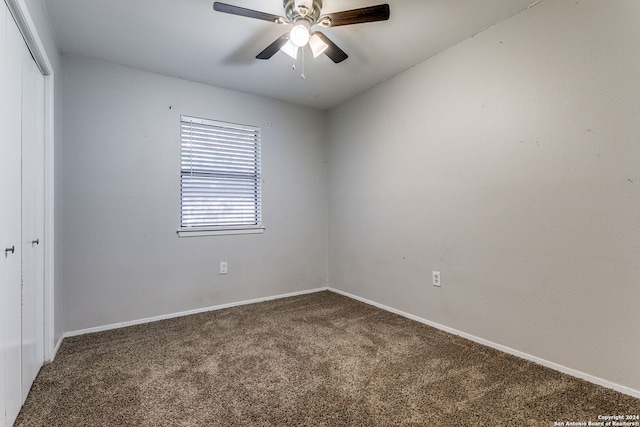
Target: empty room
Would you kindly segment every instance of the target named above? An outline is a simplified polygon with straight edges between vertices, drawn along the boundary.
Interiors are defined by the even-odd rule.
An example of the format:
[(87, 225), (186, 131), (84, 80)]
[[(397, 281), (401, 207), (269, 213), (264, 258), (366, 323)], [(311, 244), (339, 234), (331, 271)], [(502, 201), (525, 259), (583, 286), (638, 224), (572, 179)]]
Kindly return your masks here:
[(0, 24), (0, 426), (640, 426), (640, 0), (296, 0), (4, 0)]

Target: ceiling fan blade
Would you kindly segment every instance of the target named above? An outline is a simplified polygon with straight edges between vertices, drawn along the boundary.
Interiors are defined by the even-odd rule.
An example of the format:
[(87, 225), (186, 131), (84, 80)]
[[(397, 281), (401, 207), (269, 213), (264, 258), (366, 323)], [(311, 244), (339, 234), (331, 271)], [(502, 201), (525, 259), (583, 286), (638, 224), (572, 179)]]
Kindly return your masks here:
[(322, 41), (328, 45), (327, 49), (323, 52), (334, 62), (339, 63), (347, 59), (348, 55), (333, 42), (325, 35), (321, 32), (317, 31), (314, 33), (319, 36), (322, 40)]
[(328, 27), (332, 27), (355, 24), (372, 22), (388, 20), (390, 16), (390, 8), (388, 4), (382, 4), (380, 5), (332, 13), (322, 16), (317, 20), (322, 25)]
[(274, 55), (286, 44), (289, 39), (289, 33), (287, 32), (282, 35), (266, 48), (256, 56), (257, 59), (261, 59), (265, 60), (269, 59)]
[(283, 23), (287, 22), (286, 18), (276, 15), (266, 13), (254, 10), (231, 5), (224, 3), (218, 2), (214, 2), (213, 7), (215, 11), (241, 16), (257, 19), (268, 21), (275, 23)]

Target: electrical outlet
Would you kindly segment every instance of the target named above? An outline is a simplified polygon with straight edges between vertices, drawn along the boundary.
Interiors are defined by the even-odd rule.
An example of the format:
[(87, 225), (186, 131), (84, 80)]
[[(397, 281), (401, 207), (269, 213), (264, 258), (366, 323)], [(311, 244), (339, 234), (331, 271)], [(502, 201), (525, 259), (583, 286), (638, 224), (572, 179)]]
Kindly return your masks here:
[(220, 262), (220, 274), (222, 275), (226, 275), (228, 272), (228, 263), (226, 262)]
[(432, 271), (432, 281), (434, 286), (440, 287), (442, 286), (441, 281), (441, 273), (438, 271)]

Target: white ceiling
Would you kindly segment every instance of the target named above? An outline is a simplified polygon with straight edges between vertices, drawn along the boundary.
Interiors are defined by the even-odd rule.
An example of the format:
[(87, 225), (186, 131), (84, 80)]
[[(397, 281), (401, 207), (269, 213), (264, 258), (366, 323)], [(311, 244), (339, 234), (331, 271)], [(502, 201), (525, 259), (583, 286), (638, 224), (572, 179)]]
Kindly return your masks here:
[[(346, 61), (336, 65), (324, 55), (314, 60), (310, 54), (305, 55), (305, 80), (300, 79), (300, 65), (297, 71), (292, 70), (293, 60), (281, 51), (268, 61), (254, 59), (256, 55), (286, 31), (286, 27), (263, 21), (213, 11), (213, 0), (45, 0), (61, 50), (65, 54), (90, 58), (188, 80), (284, 100), (295, 104), (328, 109), (422, 61), (527, 8), (536, 0), (388, 0), (392, 14), (389, 21), (322, 29), (324, 33), (350, 55)], [(282, 0), (223, 0), (227, 3), (283, 16)], [(377, 0), (324, 0), (323, 14), (384, 3)]]

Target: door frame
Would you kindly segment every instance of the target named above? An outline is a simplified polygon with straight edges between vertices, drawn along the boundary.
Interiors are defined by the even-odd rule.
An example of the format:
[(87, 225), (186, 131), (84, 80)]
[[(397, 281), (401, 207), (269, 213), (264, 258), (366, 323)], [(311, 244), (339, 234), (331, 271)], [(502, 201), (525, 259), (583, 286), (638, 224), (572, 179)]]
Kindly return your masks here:
[(44, 322), (44, 352), (45, 362), (52, 361), (62, 341), (62, 333), (56, 343), (55, 312), (55, 172), (55, 80), (53, 67), (39, 35), (35, 24), (27, 8), (25, 0), (4, 0), (15, 20), (22, 35), (44, 78), (45, 127), (44, 132), (44, 149), (45, 167), (44, 174), (45, 182), (44, 195), (45, 199), (44, 206)]

